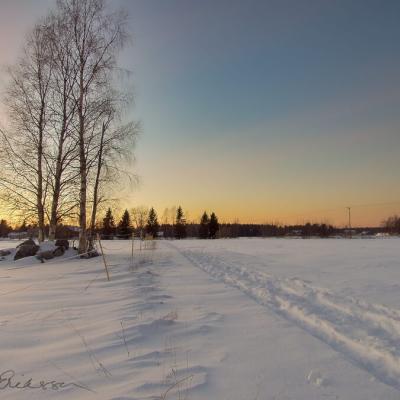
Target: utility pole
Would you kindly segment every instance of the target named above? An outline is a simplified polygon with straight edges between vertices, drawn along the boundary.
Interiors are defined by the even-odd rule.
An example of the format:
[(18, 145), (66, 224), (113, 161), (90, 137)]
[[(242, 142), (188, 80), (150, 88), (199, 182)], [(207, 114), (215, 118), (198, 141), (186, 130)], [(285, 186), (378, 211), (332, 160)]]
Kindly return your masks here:
[(348, 211), (348, 222), (349, 238), (353, 237), (352, 236), (351, 231), (351, 207), (346, 207)]
[(348, 228), (351, 229), (351, 207), (346, 207), (348, 211)]

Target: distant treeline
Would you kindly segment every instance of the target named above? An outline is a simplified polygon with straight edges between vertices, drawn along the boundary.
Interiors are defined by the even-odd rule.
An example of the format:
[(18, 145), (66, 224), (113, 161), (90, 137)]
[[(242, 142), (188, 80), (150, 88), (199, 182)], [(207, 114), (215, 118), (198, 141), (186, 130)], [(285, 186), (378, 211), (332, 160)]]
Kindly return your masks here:
[(400, 217), (396, 215), (394, 215), (383, 221), (383, 224), (382, 224), (386, 232), (390, 234), (400, 234)]
[[(335, 227), (331, 225), (321, 224), (315, 224), (307, 223), (303, 225), (285, 225), (283, 226), (271, 224), (252, 224), (230, 223), (220, 223), (217, 238), (255, 237), (319, 237), (324, 238), (336, 236), (344, 236), (349, 234), (348, 229)], [(373, 235), (384, 230), (381, 228), (368, 228), (356, 228), (351, 230), (351, 234), (358, 234)], [(186, 225), (187, 237), (200, 237), (199, 232), (201, 228), (199, 224), (191, 223)], [(171, 232), (173, 232), (173, 226), (169, 225), (161, 225), (160, 229), (163, 231), (165, 237), (172, 237)], [(400, 234), (400, 230), (397, 232)]]
[[(206, 239), (246, 237), (317, 237), (325, 238), (337, 236), (360, 235), (374, 235), (381, 232), (393, 235), (400, 235), (400, 217), (395, 215), (382, 222), (382, 227), (349, 228), (339, 228), (329, 224), (321, 223), (309, 223), (293, 225), (263, 224), (219, 223), (217, 215), (212, 211), (209, 216), (205, 211), (198, 223), (186, 221), (183, 210), (180, 206), (175, 209), (170, 223), (159, 223), (157, 213), (153, 207), (149, 209), (140, 207), (124, 211), (117, 223), (115, 223), (112, 209), (108, 209), (102, 221), (97, 222), (93, 235), (99, 234), (103, 239), (129, 239), (133, 236), (138, 237), (169, 238), (182, 239), (188, 237)], [(37, 224), (28, 225), (24, 222), (19, 226), (13, 228), (4, 220), (0, 220), (0, 237), (37, 236)], [(70, 239), (78, 237), (78, 227), (61, 224), (57, 226), (56, 237)], [(50, 228), (46, 225), (45, 230), (46, 237)]]
[[(38, 225), (34, 223), (30, 224), (26, 223), (25, 221), (21, 224), (13, 227), (5, 220), (3, 218), (0, 222), (0, 237), (4, 238), (8, 237), (13, 238), (38, 237)], [(78, 227), (68, 225), (59, 224), (57, 227), (57, 239), (59, 238), (72, 239), (77, 237), (78, 233)], [(44, 228), (45, 236), (49, 238), (49, 225), (47, 224)]]

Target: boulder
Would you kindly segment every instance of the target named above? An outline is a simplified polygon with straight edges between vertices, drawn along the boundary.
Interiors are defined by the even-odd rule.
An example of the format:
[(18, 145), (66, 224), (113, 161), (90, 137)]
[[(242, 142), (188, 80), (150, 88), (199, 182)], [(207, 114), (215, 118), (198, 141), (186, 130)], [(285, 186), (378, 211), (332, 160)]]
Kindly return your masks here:
[(44, 259), (45, 260), (53, 259), (54, 257), (53, 251), (47, 250), (48, 251), (43, 251), (39, 252), (36, 254), (36, 258), (42, 261), (42, 263)]
[(65, 239), (57, 239), (55, 243), (55, 246), (60, 247), (62, 246), (66, 250), (70, 249), (69, 248), (69, 241)]
[(36, 245), (36, 244), (33, 239), (29, 239), (23, 242), (16, 246), (18, 247), (16, 247), (17, 249), (20, 248), (22, 246), (29, 245), (31, 246)]
[(7, 256), (11, 254), (11, 251), (9, 250), (0, 250), (0, 256), (2, 257)]
[(56, 257), (62, 256), (65, 252), (65, 250), (63, 246), (59, 246), (53, 250), (45, 250), (41, 251), (36, 254), (36, 258), (44, 262), (44, 260), (48, 260), (52, 259)]
[(14, 260), (16, 260), (27, 257), (36, 255), (36, 254), (40, 248), (40, 247), (35, 244), (32, 245), (28, 244), (21, 244), (23, 245), (19, 245), (18, 249), (14, 257)]
[(65, 248), (62, 246), (60, 246), (56, 248), (52, 253), (54, 257), (59, 257), (63, 255), (64, 255), (65, 251)]
[(87, 259), (97, 257), (100, 255), (95, 249), (89, 251), (85, 254), (80, 255), (80, 258), (85, 259)]

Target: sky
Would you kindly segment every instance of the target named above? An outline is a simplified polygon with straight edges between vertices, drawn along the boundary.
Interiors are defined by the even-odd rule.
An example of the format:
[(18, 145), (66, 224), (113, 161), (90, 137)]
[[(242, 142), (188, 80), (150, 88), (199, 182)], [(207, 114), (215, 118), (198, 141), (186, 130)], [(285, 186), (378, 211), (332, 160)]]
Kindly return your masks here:
[[(166, 207), (182, 205), (189, 220), (197, 220), (204, 210), (215, 211), (222, 221), (300, 223), (310, 220), (344, 225), (347, 221), (347, 206), (352, 206), (353, 225), (379, 225), (383, 218), (400, 210), (400, 47), (400, 1), (344, 0), (114, 0), (111, 7), (122, 7), (128, 10), (133, 41), (120, 56), (120, 64), (128, 70), (134, 87), (135, 105), (128, 112), (130, 117), (141, 121), (143, 127), (135, 149), (135, 163), (130, 167), (139, 177), (139, 184), (121, 191), (120, 207), (141, 205), (154, 206), (160, 216)], [(0, 65), (5, 66), (14, 63), (19, 54), (26, 34), (38, 18), (55, 4), (55, 0), (0, 0)], [(0, 90), (7, 84), (3, 69), (0, 73)]]

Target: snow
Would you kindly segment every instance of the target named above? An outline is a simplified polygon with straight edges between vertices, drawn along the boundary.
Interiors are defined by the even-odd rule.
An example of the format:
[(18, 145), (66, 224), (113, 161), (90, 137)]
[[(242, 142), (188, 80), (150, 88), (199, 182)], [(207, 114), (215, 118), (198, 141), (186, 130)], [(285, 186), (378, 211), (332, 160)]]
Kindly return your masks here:
[[(9, 257), (0, 262), (0, 394), (2, 399), (111, 399), (115, 400), (168, 399), (193, 400), (208, 399), (237, 400), (398, 399), (400, 395), (400, 278), (399, 259), (400, 239), (381, 238), (377, 239), (250, 239), (158, 241), (155, 249), (140, 251), (136, 242), (132, 261), (130, 241), (104, 241), (105, 255), (110, 268), (111, 282), (107, 281), (101, 256), (88, 260), (74, 259), (72, 249), (62, 257), (42, 263), (33, 257), (12, 262)], [(15, 247), (16, 242), (0, 241), (0, 249)]]

